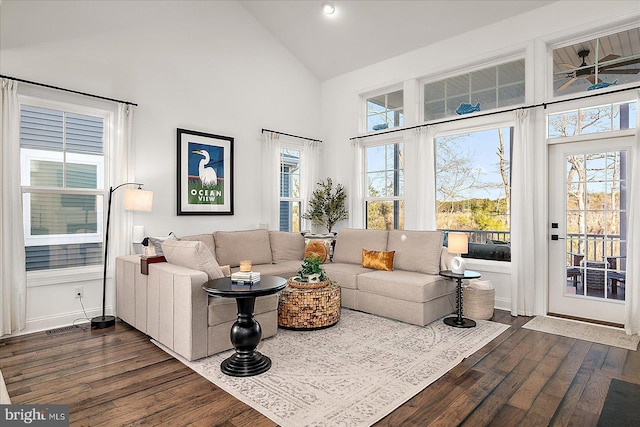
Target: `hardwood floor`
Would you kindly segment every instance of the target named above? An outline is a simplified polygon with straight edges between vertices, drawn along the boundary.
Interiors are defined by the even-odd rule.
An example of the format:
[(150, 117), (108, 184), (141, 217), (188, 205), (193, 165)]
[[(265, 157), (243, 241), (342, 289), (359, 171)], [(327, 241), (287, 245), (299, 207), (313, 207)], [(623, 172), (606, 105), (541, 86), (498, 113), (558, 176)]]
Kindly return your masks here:
[[(71, 426), (191, 425), (198, 426), (274, 426), (273, 422), (189, 369), (150, 342), (148, 337), (119, 320), (115, 327), (101, 331), (78, 328), (68, 332), (49, 334), (39, 333), (0, 340), (0, 364), (13, 404), (69, 404)], [(543, 333), (521, 328), (530, 318), (523, 317), (513, 318), (506, 312), (497, 310), (493, 320), (511, 325), (508, 330), (379, 422), (377, 426), (492, 426), (596, 425), (611, 379), (616, 378), (640, 384), (640, 352), (627, 350)]]

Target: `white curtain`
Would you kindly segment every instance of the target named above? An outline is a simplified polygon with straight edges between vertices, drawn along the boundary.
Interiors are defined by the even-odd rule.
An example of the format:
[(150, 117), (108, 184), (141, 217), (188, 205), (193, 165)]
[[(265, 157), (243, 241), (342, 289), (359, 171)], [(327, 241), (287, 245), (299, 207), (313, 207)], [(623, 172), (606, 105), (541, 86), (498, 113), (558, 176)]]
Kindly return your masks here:
[(361, 140), (357, 138), (352, 141), (352, 164), (354, 168), (352, 175), (352, 179), (349, 191), (350, 192), (349, 203), (349, 222), (352, 228), (364, 228), (364, 182), (363, 145)]
[(265, 132), (264, 135), (265, 140), (262, 147), (263, 169), (262, 178), (263, 182), (262, 201), (262, 223), (267, 224), (269, 230), (279, 230), (279, 183), (280, 161), (280, 149), (279, 134), (271, 132)]
[(417, 129), (419, 139), (417, 149), (417, 175), (418, 175), (417, 207), (418, 215), (416, 221), (416, 229), (421, 230), (436, 230), (436, 218), (435, 169), (434, 133), (433, 126), (425, 126)]
[[(110, 168), (111, 186), (116, 187), (121, 184), (135, 181), (133, 170), (134, 166), (132, 133), (134, 109), (132, 105), (119, 102), (118, 106), (115, 126), (116, 130), (112, 153), (110, 157)], [(109, 233), (108, 266), (109, 276), (114, 277), (113, 271), (115, 257), (131, 253), (131, 239), (133, 224), (133, 216), (132, 212), (124, 210), (124, 196), (126, 188), (136, 188), (133, 186), (123, 186), (113, 193), (111, 212), (111, 221)], [(115, 301), (115, 291), (114, 280), (107, 281), (107, 307)], [(144, 190), (154, 190), (145, 185)], [(105, 197), (105, 210), (108, 201)]]
[[(312, 192), (316, 189), (316, 184), (320, 178), (318, 173), (319, 169), (318, 165), (319, 159), (320, 143), (317, 141), (312, 141), (306, 140), (301, 151), (301, 179), (300, 188), (301, 204), (300, 209), (303, 214), (307, 209)], [(302, 219), (301, 230), (312, 230), (312, 223), (310, 220)]]
[[(627, 334), (636, 334), (640, 335), (640, 130), (636, 127), (636, 143), (632, 150), (632, 155), (630, 160), (632, 174), (629, 178), (631, 191), (630, 192), (628, 214), (627, 259), (626, 272), (625, 295), (625, 329)], [(640, 91), (637, 92), (637, 102), (640, 106)], [(640, 112), (639, 110), (636, 117), (640, 118)], [(636, 123), (640, 123), (637, 119)]]
[(25, 249), (20, 172), (19, 117), (19, 105), (17, 97), (17, 82), (3, 79), (0, 97), (1, 112), (0, 125), (0, 186), (1, 190), (0, 205), (0, 336), (24, 329), (26, 322), (26, 278)]
[(511, 227), (511, 312), (512, 316), (523, 315), (529, 316), (534, 314), (535, 266), (532, 256), (535, 250), (534, 228), (535, 196), (535, 157), (534, 142), (530, 137), (530, 110), (517, 110), (516, 115), (516, 122), (512, 156)]

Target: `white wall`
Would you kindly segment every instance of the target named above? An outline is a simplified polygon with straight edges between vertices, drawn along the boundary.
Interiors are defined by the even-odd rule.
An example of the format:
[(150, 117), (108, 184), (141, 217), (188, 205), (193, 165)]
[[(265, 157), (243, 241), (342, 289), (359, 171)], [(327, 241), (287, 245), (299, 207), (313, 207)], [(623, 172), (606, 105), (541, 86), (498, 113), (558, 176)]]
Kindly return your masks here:
[[(610, 1), (603, 7), (588, 7), (587, 3), (580, 3), (573, 1), (560, 1), (533, 11), (396, 57), (337, 77), (322, 83), (322, 137), (325, 142), (324, 164), (326, 173), (345, 185), (350, 192), (353, 167), (351, 156), (334, 154), (350, 150), (350, 138), (359, 134), (359, 123), (363, 122), (364, 107), (360, 101), (360, 95), (387, 87), (403, 87), (405, 91), (405, 127), (416, 124), (419, 117), (417, 106), (420, 95), (420, 79), (438, 76), (512, 54), (524, 54), (527, 62), (527, 103), (537, 103), (545, 99), (546, 88), (539, 76), (545, 74), (547, 60), (546, 49), (539, 46), (544, 43), (592, 34), (614, 25), (638, 21), (640, 13), (640, 1)], [(483, 274), (483, 278), (491, 280), (496, 288), (496, 307), (510, 310), (511, 298), (510, 286), (511, 278), (509, 263), (487, 262), (472, 260), (467, 267)], [(536, 312), (541, 315), (545, 309), (545, 284), (542, 280), (536, 282)], [(546, 267), (546, 256), (544, 252), (535, 254)], [(546, 177), (540, 173), (540, 187), (546, 188)], [(358, 219), (350, 218), (350, 225), (360, 225)], [(542, 235), (538, 238), (544, 242), (547, 236)], [(411, 185), (415, 187), (415, 183), (406, 183), (407, 188)], [(545, 144), (543, 139), (534, 142)], [(426, 26), (430, 17), (425, 17)], [(544, 223), (545, 218), (537, 218)]]
[[(3, 1), (0, 7), (0, 74), (138, 103), (134, 123), (135, 179), (154, 192), (153, 213), (135, 213), (133, 224), (145, 225), (147, 235), (165, 235), (171, 230), (179, 236), (216, 230), (254, 228), (261, 221), (260, 206), (261, 129), (266, 128), (313, 137), (320, 137), (320, 86), (318, 81), (237, 2), (169, 1), (148, 2), (136, 1), (83, 2), (69, 1)], [(176, 127), (235, 137), (235, 214), (231, 216), (176, 216)], [(80, 303), (74, 298), (73, 287), (84, 286), (84, 302), (91, 317), (101, 305), (101, 280), (27, 288), (28, 332), (67, 324), (81, 316)], [(113, 304), (113, 288), (110, 282), (107, 306)]]

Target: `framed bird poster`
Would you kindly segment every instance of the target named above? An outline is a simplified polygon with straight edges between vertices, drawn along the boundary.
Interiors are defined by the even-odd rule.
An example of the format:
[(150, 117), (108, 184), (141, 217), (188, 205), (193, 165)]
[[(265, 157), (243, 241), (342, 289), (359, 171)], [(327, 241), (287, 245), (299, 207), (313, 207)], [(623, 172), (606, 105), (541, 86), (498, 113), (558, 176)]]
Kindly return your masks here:
[(188, 130), (177, 128), (177, 215), (233, 215), (233, 138), (229, 137)]

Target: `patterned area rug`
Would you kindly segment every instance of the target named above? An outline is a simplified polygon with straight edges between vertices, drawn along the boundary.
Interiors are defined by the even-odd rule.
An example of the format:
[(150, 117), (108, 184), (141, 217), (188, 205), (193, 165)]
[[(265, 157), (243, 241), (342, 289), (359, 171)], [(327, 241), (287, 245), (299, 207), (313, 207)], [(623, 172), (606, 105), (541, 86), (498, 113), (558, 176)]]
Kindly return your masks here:
[(640, 338), (638, 335), (628, 335), (621, 329), (554, 317), (537, 316), (522, 327), (524, 328), (582, 340), (633, 350), (637, 349)]
[(462, 329), (450, 327), (439, 320), (424, 327), (420, 327), (343, 308), (340, 321), (331, 328), (315, 331), (293, 331), (280, 329), (275, 337), (264, 340), (260, 351), (272, 359), (272, 368), (262, 375), (245, 378), (230, 377), (221, 373), (220, 364), (232, 351), (189, 362), (156, 343), (160, 347), (216, 385), (257, 410), (283, 427), (320, 426), (368, 426), (384, 417), (507, 329), (508, 325), (480, 320), (476, 328)]

